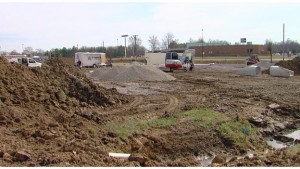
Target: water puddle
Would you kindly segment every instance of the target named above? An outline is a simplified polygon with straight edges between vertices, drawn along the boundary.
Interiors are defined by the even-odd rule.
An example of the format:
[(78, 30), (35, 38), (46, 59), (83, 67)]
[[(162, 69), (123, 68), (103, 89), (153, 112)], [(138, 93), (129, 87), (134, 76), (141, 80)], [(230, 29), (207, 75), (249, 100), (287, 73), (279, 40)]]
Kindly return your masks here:
[(211, 156), (206, 155), (202, 156), (199, 156), (195, 158), (200, 161), (201, 165), (201, 167), (207, 167), (212, 164), (212, 160), (214, 159), (214, 156)]
[(289, 134), (285, 135), (285, 136), (289, 137), (300, 140), (300, 130), (297, 130)]
[[(280, 149), (292, 146), (293, 144), (294, 146), (294, 144), (290, 142), (286, 143), (281, 142), (274, 139), (269, 139), (267, 142), (268, 145), (275, 149)], [(295, 140), (297, 139), (300, 140), (300, 130), (297, 130), (288, 134), (282, 135), (284, 136), (292, 138)]]
[(287, 146), (287, 145), (281, 142), (277, 141), (273, 139), (269, 140), (268, 139), (267, 143), (269, 146), (275, 149), (280, 149), (288, 147)]

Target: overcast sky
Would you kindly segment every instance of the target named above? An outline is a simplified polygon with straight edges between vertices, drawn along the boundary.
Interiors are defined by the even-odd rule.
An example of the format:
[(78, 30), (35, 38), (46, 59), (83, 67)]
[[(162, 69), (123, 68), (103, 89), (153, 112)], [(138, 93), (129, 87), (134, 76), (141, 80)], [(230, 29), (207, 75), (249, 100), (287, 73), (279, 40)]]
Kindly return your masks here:
[(115, 1), (87, 1), (66, 1), (62, 2), (48, 1), (44, 2), (34, 1), (17, 1), (13, 2), (9, 1), (0, 1), (0, 14), (1, 18), (0, 33), (0, 41), (1, 51), (9, 51), (16, 50), (22, 52), (22, 43), (24, 47), (30, 46), (34, 49), (49, 50), (53, 48), (60, 48), (65, 47), (69, 48), (78, 44), (79, 48), (83, 46), (102, 46), (103, 40), (105, 46), (109, 46), (124, 45), (124, 39), (120, 36), (124, 34), (133, 35), (138, 35), (142, 40), (142, 45), (149, 49), (148, 38), (154, 34), (161, 41), (168, 32), (171, 32), (180, 43), (188, 42), (190, 38), (195, 40), (201, 38), (203, 28), (203, 36), (204, 40), (212, 39), (225, 40), (231, 43), (239, 42), (241, 38), (245, 38), (255, 44), (264, 44), (266, 39), (271, 39), (272, 41), (279, 42), (283, 40), (283, 24), (285, 24), (285, 37), (300, 42), (300, 26), (299, 17), (300, 1), (246, 1), (242, 3), (235, 1), (193, 1), (191, 0), (179, 1), (158, 0), (154, 1)]

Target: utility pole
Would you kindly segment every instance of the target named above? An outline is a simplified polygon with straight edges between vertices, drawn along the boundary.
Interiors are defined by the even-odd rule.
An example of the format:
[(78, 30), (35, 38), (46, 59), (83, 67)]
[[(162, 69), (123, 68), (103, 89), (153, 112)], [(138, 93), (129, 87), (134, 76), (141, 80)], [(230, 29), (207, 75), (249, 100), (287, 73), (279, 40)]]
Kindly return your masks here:
[(202, 59), (204, 59), (204, 54), (203, 47), (204, 43), (203, 34), (203, 28), (202, 30)]
[(122, 35), (120, 36), (125, 38), (125, 59), (126, 57), (126, 37), (128, 37), (128, 35)]
[(284, 61), (284, 42), (285, 36), (284, 38), (285, 34), (285, 24), (283, 24), (283, 42), (282, 49), (283, 59)]

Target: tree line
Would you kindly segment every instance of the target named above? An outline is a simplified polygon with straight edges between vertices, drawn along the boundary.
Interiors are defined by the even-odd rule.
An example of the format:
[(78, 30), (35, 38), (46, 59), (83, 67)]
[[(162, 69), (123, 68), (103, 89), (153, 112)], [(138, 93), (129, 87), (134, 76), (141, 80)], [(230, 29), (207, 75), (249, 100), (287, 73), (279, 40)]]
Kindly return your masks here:
[[(39, 56), (62, 57), (73, 57), (76, 52), (96, 52), (105, 53), (108, 58), (125, 57), (125, 46), (119, 45), (117, 46), (113, 46), (103, 47), (105, 46), (91, 47), (83, 46), (79, 48), (73, 45), (71, 48), (62, 47), (64, 48), (56, 48), (49, 50), (44, 51), (41, 49), (32, 50), (34, 49), (31, 47), (25, 47), (22, 53), (19, 53), (15, 50), (8, 52), (2, 52), (2, 54), (21, 54), (25, 54), (29, 56), (33, 56), (37, 55)], [(149, 37), (148, 41), (149, 45), (149, 51), (154, 51), (166, 49), (183, 48), (187, 48), (187, 43), (180, 43), (171, 32), (167, 32), (164, 36), (160, 41), (157, 36), (153, 35)], [(300, 44), (296, 41), (288, 39), (283, 46), (283, 42), (272, 42), (271, 40), (267, 39), (264, 45), (268, 46), (268, 51), (271, 53), (279, 53), (281, 54), (284, 50), (286, 54), (289, 51), (294, 54), (299, 53), (300, 51)], [(128, 38), (128, 46), (126, 46), (126, 56), (130, 57), (131, 56), (140, 56), (144, 55), (147, 50), (142, 44), (142, 39), (137, 35), (133, 35)], [(206, 45), (232, 45), (228, 41), (224, 40), (215, 40), (209, 39), (206, 41), (202, 38), (195, 40), (190, 38), (188, 43), (202, 43)]]

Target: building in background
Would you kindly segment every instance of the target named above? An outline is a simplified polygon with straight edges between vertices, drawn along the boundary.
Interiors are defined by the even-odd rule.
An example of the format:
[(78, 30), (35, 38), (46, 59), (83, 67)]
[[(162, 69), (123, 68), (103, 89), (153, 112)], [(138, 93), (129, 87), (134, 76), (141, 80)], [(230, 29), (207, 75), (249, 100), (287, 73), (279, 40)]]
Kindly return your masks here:
[(187, 48), (194, 49), (196, 50), (196, 54), (195, 55), (199, 57), (202, 56), (202, 52), (205, 52), (204, 53), (204, 57), (207, 56), (249, 56), (250, 54), (267, 55), (268, 55), (267, 46), (265, 45), (254, 45), (250, 43), (248, 43), (244, 45), (214, 45), (206, 44), (204, 43), (202, 48), (202, 43), (187, 43)]

